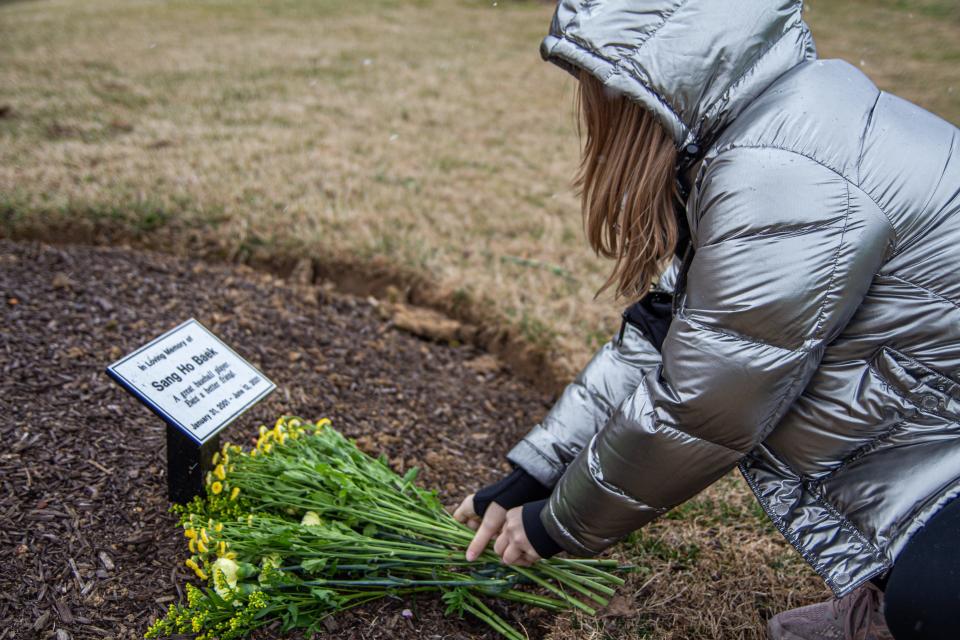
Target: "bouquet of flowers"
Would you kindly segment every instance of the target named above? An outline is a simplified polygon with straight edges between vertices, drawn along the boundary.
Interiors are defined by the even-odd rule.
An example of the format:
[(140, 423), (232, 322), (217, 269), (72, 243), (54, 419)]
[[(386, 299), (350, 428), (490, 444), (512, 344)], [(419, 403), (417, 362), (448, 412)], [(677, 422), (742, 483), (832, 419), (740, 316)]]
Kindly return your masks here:
[(294, 417), (281, 417), (272, 429), (261, 428), (256, 446), (249, 451), (228, 443), (214, 457), (215, 470), (207, 476), (206, 495), (173, 509), (179, 513), (190, 554), (186, 564), (206, 586), (202, 588), (186, 585), (187, 603), (173, 606), (147, 630), (147, 639), (185, 632), (197, 633), (200, 640), (237, 638), (279, 619), (284, 630), (299, 628), (317, 632), (328, 615), (380, 598), (433, 591), (443, 599), (448, 614), (470, 613), (507, 638), (520, 640), (525, 637), (490, 608), (486, 602), (497, 598), (555, 611), (576, 608), (593, 615), (596, 605), (605, 605), (623, 580), (609, 571), (617, 568), (616, 561), (553, 559), (539, 561), (531, 567), (506, 566), (489, 550), (472, 563), (463, 554), (474, 532), (448, 515), (434, 492), (415, 486), (416, 468), (401, 476), (390, 469), (384, 458), (371, 458), (330, 426), (326, 418), (313, 424)]

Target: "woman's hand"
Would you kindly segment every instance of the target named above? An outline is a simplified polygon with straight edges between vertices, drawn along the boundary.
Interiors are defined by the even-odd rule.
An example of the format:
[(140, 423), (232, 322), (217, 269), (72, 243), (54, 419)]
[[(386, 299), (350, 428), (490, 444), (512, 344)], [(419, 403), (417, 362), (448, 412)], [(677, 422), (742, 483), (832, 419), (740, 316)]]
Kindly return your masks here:
[(495, 542), (494, 551), (500, 556), (503, 563), (509, 565), (530, 566), (541, 558), (530, 543), (524, 529), (522, 514), (523, 507), (516, 507), (506, 512), (505, 521)]
[(482, 519), (476, 513), (474, 509), (474, 493), (465, 497), (452, 516), (458, 521), (477, 531), (466, 552), (466, 559), (473, 562), (484, 550), (491, 539), (500, 533), (506, 519), (507, 511), (497, 503), (491, 502), (487, 507)]

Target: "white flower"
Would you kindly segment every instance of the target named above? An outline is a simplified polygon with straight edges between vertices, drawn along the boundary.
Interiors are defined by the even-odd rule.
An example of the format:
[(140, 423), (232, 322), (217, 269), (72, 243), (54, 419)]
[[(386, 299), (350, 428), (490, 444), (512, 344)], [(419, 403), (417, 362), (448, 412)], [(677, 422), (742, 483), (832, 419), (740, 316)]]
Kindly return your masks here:
[[(229, 591), (237, 588), (239, 566), (235, 561), (225, 557), (221, 557), (216, 560), (213, 565), (215, 591), (223, 598), (228, 599)], [(222, 577), (222, 580), (217, 580), (218, 574)]]
[(318, 526), (322, 524), (322, 521), (319, 515), (315, 512), (311, 511), (307, 511), (304, 515), (301, 522), (301, 526)]

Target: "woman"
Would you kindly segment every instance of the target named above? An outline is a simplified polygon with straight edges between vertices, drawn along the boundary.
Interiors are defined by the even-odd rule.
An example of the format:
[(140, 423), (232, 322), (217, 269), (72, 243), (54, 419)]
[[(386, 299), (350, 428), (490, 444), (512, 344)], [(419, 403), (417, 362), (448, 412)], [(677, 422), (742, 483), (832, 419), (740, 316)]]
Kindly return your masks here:
[[(772, 521), (835, 592), (837, 601), (777, 615), (768, 626), (772, 638), (956, 638), (960, 622), (960, 560), (949, 544), (960, 531), (960, 416), (960, 162), (952, 156), (960, 141), (956, 127), (901, 99), (881, 91), (845, 61), (819, 61), (798, 0), (749, 0), (727, 3), (704, 0), (563, 0), (540, 53), (577, 76), (585, 140), (579, 180), (588, 239), (596, 251), (615, 260), (608, 286), (633, 301), (619, 335), (597, 353), (544, 419), (506, 455), (517, 469), (509, 477), (463, 500), (455, 516), (479, 529), (467, 557), (473, 557), (496, 535), (495, 549), (506, 563), (528, 564), (562, 549), (579, 557), (595, 554), (699, 492), (737, 465)], [(655, 287), (647, 285), (666, 263)]]

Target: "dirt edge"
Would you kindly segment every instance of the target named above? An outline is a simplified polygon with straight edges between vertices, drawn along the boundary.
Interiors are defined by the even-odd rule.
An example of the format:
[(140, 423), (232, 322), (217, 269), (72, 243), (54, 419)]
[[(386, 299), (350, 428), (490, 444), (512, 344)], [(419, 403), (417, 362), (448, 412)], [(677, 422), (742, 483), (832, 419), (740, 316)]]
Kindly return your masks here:
[(188, 234), (186, 243), (175, 241), (170, 231), (159, 229), (149, 235), (131, 233), (126, 229), (85, 222), (75, 224), (59, 221), (50, 225), (0, 228), (0, 237), (15, 241), (35, 241), (55, 245), (124, 246), (174, 255), (184, 255), (214, 263), (241, 264), (302, 285), (333, 287), (339, 293), (363, 297), (372, 297), (397, 306), (407, 305), (429, 309), (466, 326), (467, 330), (458, 332), (457, 339), (495, 356), (515, 374), (541, 391), (557, 395), (576, 373), (575, 367), (551, 340), (534, 343), (524, 337), (516, 325), (503, 315), (456, 290), (443, 286), (423, 273), (382, 259), (364, 260), (345, 253), (327, 253), (306, 257), (304, 249), (289, 247), (226, 248), (202, 233)]

